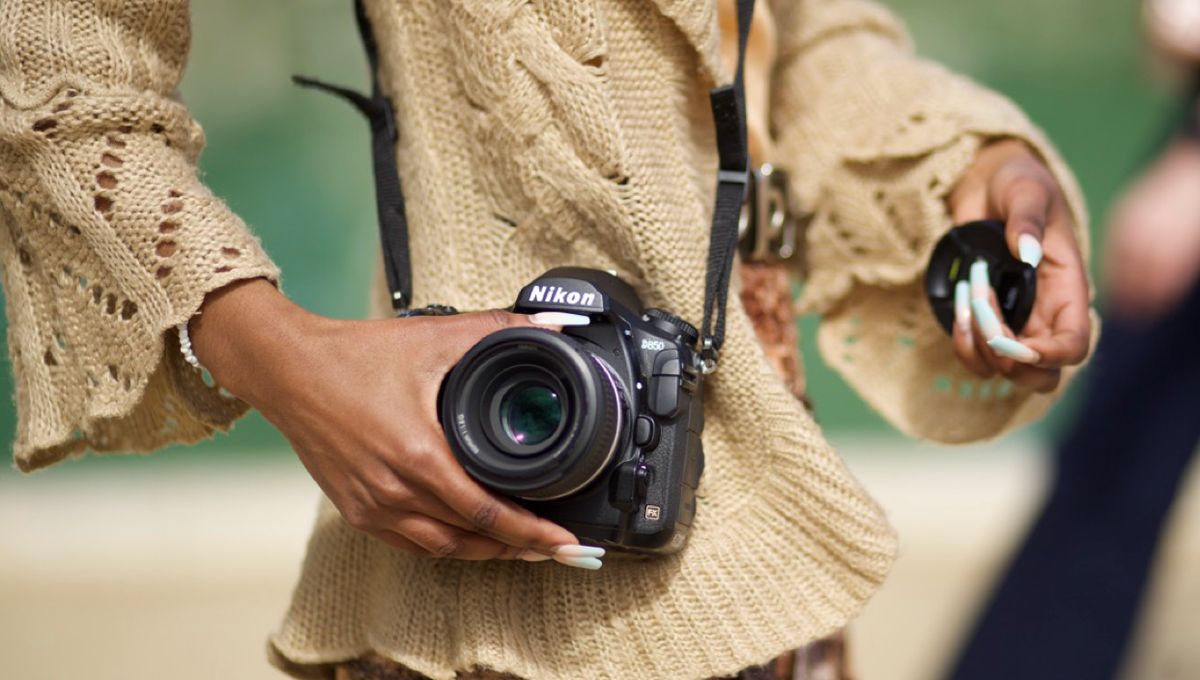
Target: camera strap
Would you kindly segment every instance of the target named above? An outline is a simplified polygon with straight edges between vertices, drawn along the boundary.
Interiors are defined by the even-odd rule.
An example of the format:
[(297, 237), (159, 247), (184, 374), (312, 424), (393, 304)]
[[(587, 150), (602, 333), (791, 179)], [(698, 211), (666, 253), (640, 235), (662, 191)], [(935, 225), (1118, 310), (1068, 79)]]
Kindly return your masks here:
[[(748, 150), (743, 75), (745, 54), (755, 0), (737, 0), (738, 40), (738, 59), (733, 83), (710, 91), (710, 101), (714, 118), (719, 164), (705, 285), (705, 305), (700, 348), (704, 372), (712, 372), (725, 336), (725, 316), (732, 265), (737, 248), (738, 225), (749, 179), (750, 160)], [(404, 199), (396, 161), (396, 146), (399, 136), (392, 103), (381, 91), (378, 72), (378, 48), (362, 0), (355, 0), (356, 20), (369, 64), (371, 76), (371, 96), (367, 96), (349, 89), (301, 76), (292, 76), (297, 85), (318, 89), (346, 100), (369, 120), (372, 138), (372, 150), (378, 217), (386, 275), (393, 308), (398, 313), (405, 311), (413, 300), (407, 224)]]

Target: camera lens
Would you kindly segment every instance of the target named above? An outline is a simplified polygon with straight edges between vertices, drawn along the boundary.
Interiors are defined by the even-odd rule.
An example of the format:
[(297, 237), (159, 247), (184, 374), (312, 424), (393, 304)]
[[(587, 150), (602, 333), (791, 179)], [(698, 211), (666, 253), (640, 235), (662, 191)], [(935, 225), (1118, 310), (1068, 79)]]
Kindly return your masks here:
[(543, 385), (533, 384), (526, 384), (510, 391), (505, 395), (500, 405), (500, 417), (504, 431), (512, 440), (521, 445), (532, 446), (542, 443), (556, 433), (563, 421), (563, 414), (559, 396), (554, 390)]
[(609, 367), (575, 338), (543, 329), (518, 328), (500, 331), (484, 338), (453, 368), (443, 385), (439, 408), (442, 425), (452, 451), (468, 473), (482, 483), (501, 492), (532, 500), (550, 500), (570, 495), (595, 481), (616, 457), (622, 438), (627, 438), (624, 393)]

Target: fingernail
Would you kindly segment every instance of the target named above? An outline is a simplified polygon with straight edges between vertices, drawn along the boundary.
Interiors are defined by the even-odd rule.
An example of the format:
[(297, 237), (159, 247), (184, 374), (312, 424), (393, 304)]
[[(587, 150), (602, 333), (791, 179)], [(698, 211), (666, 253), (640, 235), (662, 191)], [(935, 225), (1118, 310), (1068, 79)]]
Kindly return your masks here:
[(558, 546), (553, 550), (554, 557), (581, 558), (599, 558), (604, 556), (606, 552), (605, 548), (583, 545), (570, 544)]
[(1035, 268), (1039, 265), (1043, 257), (1043, 250), (1041, 245), (1037, 238), (1031, 234), (1026, 233), (1019, 236), (1018, 241), (1018, 250), (1020, 259), (1027, 264)]
[(562, 557), (555, 555), (555, 561), (566, 566), (591, 570), (599, 570), (603, 565), (602, 560), (592, 557)]
[(984, 336), (990, 338), (1003, 335), (1003, 327), (987, 299), (982, 299), (976, 298), (972, 300), (971, 308), (975, 318)]
[(961, 280), (956, 283), (955, 288), (955, 307), (957, 323), (961, 328), (969, 330), (971, 319), (970, 294), (970, 288), (969, 283), (965, 280)]
[(552, 556), (543, 554), (527, 548), (518, 555), (519, 559), (529, 562), (543, 562), (552, 559)]
[(589, 325), (590, 321), (589, 317), (582, 315), (560, 312), (542, 312), (531, 315), (529, 318), (531, 322), (538, 325), (555, 326), (584, 326)]
[(988, 266), (986, 260), (977, 260), (971, 265), (970, 272), (970, 285), (971, 297), (975, 300), (988, 300), (989, 296), (990, 283), (988, 273)]
[(1018, 341), (1004, 336), (992, 337), (987, 341), (989, 346), (1002, 355), (1023, 363), (1034, 364), (1041, 361), (1041, 356), (1037, 351)]

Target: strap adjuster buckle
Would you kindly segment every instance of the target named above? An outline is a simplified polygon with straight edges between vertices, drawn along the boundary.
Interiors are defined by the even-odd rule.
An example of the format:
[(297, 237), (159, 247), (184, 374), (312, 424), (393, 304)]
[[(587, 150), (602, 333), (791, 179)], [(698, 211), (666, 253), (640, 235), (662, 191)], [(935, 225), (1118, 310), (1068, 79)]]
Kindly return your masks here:
[(739, 250), (744, 260), (756, 262), (778, 262), (790, 259), (798, 253), (800, 240), (798, 220), (788, 210), (787, 174), (769, 164), (764, 164), (751, 172), (746, 195), (738, 225)]

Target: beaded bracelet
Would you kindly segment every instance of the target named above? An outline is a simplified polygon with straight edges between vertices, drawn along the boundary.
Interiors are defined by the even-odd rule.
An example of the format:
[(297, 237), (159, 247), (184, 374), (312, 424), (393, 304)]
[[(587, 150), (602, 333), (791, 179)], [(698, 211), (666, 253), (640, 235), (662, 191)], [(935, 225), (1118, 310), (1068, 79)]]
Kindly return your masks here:
[(198, 370), (203, 370), (198, 358), (194, 353), (188, 329), (188, 322), (184, 322), (177, 326), (179, 337), (180, 349), (186, 362)]

